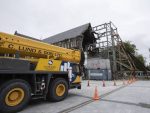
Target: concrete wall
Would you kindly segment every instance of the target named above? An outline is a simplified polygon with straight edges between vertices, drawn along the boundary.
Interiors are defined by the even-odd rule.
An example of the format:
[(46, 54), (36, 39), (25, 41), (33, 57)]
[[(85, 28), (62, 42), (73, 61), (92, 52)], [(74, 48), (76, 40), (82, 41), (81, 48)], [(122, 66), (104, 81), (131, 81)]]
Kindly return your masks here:
[(88, 77), (88, 79), (99, 80), (111, 80), (112, 78), (111, 70), (110, 65), (110, 60), (108, 59), (92, 58), (88, 59), (86, 54), (85, 57), (86, 61), (85, 59), (86, 74)]
[(111, 70), (103, 69), (87, 69), (87, 74), (89, 79), (94, 80), (111, 80), (112, 79)]
[[(85, 65), (86, 68), (89, 69), (107, 69), (108, 70), (109, 69), (110, 71), (110, 60), (108, 59), (92, 58), (88, 59), (87, 58)], [(85, 56), (85, 58), (86, 58), (86, 57)]]

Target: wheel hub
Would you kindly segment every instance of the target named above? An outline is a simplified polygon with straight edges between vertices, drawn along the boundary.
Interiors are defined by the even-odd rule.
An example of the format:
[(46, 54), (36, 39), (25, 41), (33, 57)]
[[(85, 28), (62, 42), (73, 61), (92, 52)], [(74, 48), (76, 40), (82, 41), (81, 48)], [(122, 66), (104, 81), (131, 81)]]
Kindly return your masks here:
[(63, 84), (59, 84), (56, 89), (56, 93), (58, 96), (62, 96), (65, 92), (66, 88), (65, 90), (65, 85)]
[(15, 106), (21, 103), (24, 98), (24, 94), (25, 96), (23, 89), (19, 88), (13, 88), (15, 89), (11, 89), (7, 94), (5, 98), (5, 101), (6, 105), (11, 106)]
[(10, 100), (12, 101), (16, 100), (19, 96), (19, 92), (15, 91), (11, 93), (9, 97)]

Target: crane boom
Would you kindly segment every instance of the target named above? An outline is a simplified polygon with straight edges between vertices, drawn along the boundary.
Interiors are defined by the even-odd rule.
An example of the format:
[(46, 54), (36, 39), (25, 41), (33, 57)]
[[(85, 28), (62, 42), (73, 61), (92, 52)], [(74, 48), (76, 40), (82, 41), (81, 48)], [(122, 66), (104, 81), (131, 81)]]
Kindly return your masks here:
[(77, 63), (79, 63), (81, 59), (81, 54), (79, 50), (73, 50), (60, 47), (46, 43), (39, 41), (26, 38), (18, 36), (5, 33), (0, 32), (0, 54), (12, 54), (17, 55), (17, 54), (22, 58), (28, 57), (37, 58), (45, 58), (61, 60), (66, 61)]

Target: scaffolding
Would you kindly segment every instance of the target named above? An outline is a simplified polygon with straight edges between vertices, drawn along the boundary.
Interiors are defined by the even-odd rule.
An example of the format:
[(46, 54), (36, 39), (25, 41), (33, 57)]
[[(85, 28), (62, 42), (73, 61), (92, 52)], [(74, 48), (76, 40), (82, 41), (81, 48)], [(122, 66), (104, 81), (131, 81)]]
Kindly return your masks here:
[(128, 75), (133, 75), (133, 74), (136, 69), (136, 67), (131, 57), (126, 51), (123, 43), (118, 33), (117, 28), (112, 22), (108, 22), (110, 23), (106, 23), (93, 27), (93, 32), (96, 38), (96, 42), (93, 46), (93, 50), (95, 50), (100, 58), (106, 59), (110, 59), (111, 65), (112, 74), (114, 79), (119, 79), (120, 77), (122, 78), (124, 76), (125, 72), (128, 72)]

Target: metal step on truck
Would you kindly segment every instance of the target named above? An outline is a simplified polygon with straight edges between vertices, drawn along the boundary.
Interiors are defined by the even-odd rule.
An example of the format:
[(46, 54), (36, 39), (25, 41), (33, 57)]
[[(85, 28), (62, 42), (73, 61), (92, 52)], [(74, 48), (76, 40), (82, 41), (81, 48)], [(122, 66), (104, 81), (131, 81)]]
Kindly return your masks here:
[(68, 90), (72, 88), (76, 88), (81, 89), (81, 66), (84, 61), (83, 56), (79, 50), (68, 49), (56, 46), (39, 41), (22, 37), (9, 34), (0, 32), (0, 113), (12, 113), (17, 112), (23, 109), (27, 105), (31, 98), (34, 99), (42, 98), (51, 101), (60, 101), (67, 97)]

